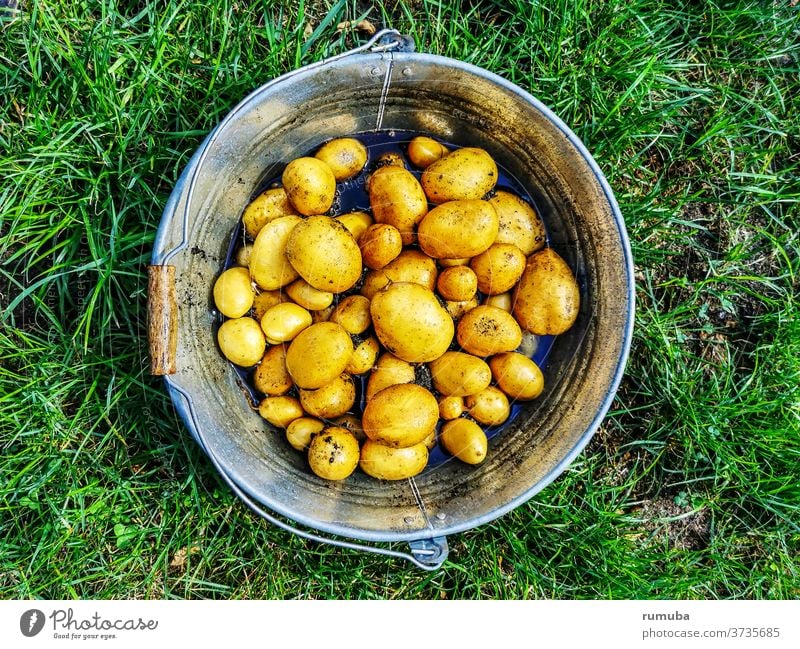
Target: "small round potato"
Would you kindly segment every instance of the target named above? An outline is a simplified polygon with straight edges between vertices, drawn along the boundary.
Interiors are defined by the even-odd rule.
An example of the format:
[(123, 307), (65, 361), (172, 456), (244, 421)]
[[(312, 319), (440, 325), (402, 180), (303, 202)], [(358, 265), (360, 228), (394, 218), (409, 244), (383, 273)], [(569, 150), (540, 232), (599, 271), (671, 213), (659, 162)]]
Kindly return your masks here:
[(493, 386), (489, 386), (484, 390), (478, 393), (465, 398), (465, 404), (467, 411), (474, 419), (483, 424), (493, 426), (499, 425), (506, 421), (510, 414), (510, 407), (509, 402), (505, 394), (499, 389)]
[(381, 355), (374, 367), (368, 380), (366, 391), (366, 397), (367, 401), (371, 400), (375, 395), (385, 388), (394, 385), (413, 383), (416, 378), (415, 369), (411, 364), (398, 358), (392, 354), (387, 352)]
[(457, 258), (472, 257), (486, 251), (494, 242), (497, 235), (499, 220), (495, 209), (489, 202), (481, 200), (454, 200), (438, 206), (433, 209), (420, 221), (417, 234), (420, 247), (428, 255), (435, 258)]
[(387, 152), (378, 156), (375, 162), (375, 167), (379, 168), (387, 166), (393, 166), (405, 169), (406, 167), (405, 161), (402, 155), (396, 152)]
[(359, 467), (369, 476), (382, 480), (400, 480), (410, 478), (420, 473), (427, 465), (429, 453), (424, 441), (408, 447), (398, 448), (390, 447), (368, 439), (362, 446)]
[(314, 436), (310, 442), (308, 454), (309, 466), (315, 474), (324, 479), (331, 480), (343, 480), (353, 473), (359, 462), (360, 452), (358, 441), (348, 430), (338, 427), (327, 427), (320, 433)]
[(311, 314), (301, 306), (290, 302), (284, 302), (271, 307), (267, 310), (261, 320), (261, 328), (268, 339), (277, 343), (287, 342), (292, 340), (302, 331), (312, 324)]
[(250, 242), (240, 247), (237, 251), (235, 255), (235, 263), (240, 266), (247, 268), (249, 268), (250, 261), (252, 253), (253, 246)]
[(217, 332), (217, 340), (223, 355), (230, 361), (239, 366), (248, 367), (255, 365), (263, 357), (266, 347), (266, 340), (258, 322), (248, 317), (225, 320)]
[(378, 341), (374, 336), (370, 336), (355, 346), (353, 354), (348, 364), (345, 369), (346, 372), (353, 375), (359, 375), (369, 371), (374, 367), (380, 348)]
[(334, 419), (333, 422), (336, 426), (344, 428), (351, 432), (360, 444), (364, 442), (367, 438), (363, 431), (360, 418), (355, 415), (348, 413)]
[(485, 305), (492, 306), (503, 309), (504, 311), (511, 312), (513, 303), (512, 298), (512, 292), (506, 292), (500, 294), (492, 295), (488, 295), (484, 300), (483, 304)]
[(495, 381), (500, 389), (510, 398), (522, 401), (532, 400), (540, 395), (544, 387), (544, 379), (540, 368), (528, 357), (516, 352), (497, 354), (490, 359), (489, 364)]
[(254, 293), (248, 269), (240, 267), (232, 267), (222, 273), (214, 283), (213, 294), (215, 304), (220, 313), (230, 318), (238, 318), (246, 314), (253, 305)]
[(464, 350), (473, 355), (483, 357), (515, 350), (521, 343), (522, 332), (519, 325), (510, 313), (493, 306), (480, 305), (471, 310), (460, 319), (457, 330), (457, 340)]
[(438, 271), (434, 260), (419, 250), (411, 249), (406, 249), (395, 259), (381, 269), (369, 271), (365, 277), (361, 292), (362, 296), (372, 299), (376, 293), (392, 282), (410, 282), (418, 284), (433, 291), (436, 285)]
[(368, 189), (371, 210), (377, 223), (386, 223), (395, 227), (401, 234), (403, 245), (409, 245), (416, 240), (415, 228), (427, 213), (428, 203), (422, 188), (415, 176), (405, 169), (393, 165), (379, 168), (370, 177)]
[(541, 219), (531, 205), (519, 197), (503, 190), (498, 190), (489, 202), (493, 204), (499, 216), (499, 229), (495, 243), (507, 243), (516, 245), (527, 256), (544, 247), (546, 243), (546, 235), (544, 226)]
[(424, 136), (417, 136), (411, 140), (408, 146), (408, 156), (412, 164), (420, 168), (426, 168), (450, 152), (443, 144), (432, 138)]
[(412, 446), (421, 442), (435, 429), (439, 414), (438, 404), (432, 393), (420, 386), (412, 383), (390, 386), (380, 391), (368, 402), (363, 412), (362, 423), (365, 434), (371, 439), (387, 446), (400, 447)]
[(341, 325), (348, 333), (355, 334), (361, 334), (371, 325), (370, 302), (366, 297), (359, 295), (350, 295), (342, 300), (333, 311), (329, 319), (331, 322), (335, 322)]
[(365, 265), (372, 269), (380, 269), (396, 258), (402, 251), (402, 238), (400, 232), (394, 226), (383, 223), (376, 223), (369, 227), (361, 236), (358, 241), (359, 248)]
[(303, 389), (317, 389), (329, 383), (343, 373), (353, 353), (353, 346), (350, 336), (340, 325), (330, 322), (322, 322), (313, 324), (299, 333), (289, 346), (286, 356), (286, 363), (289, 373), (297, 386)]
[(490, 385), (492, 375), (489, 365), (481, 359), (466, 353), (454, 351), (447, 351), (440, 357), (429, 363), (434, 387), (439, 393), (445, 396), (456, 396), (461, 397), (480, 392)]
[(476, 296), (466, 301), (447, 301), (445, 307), (451, 317), (457, 321), (465, 314), (479, 305), (479, 300)]
[(306, 417), (300, 417), (289, 424), (286, 429), (286, 436), (287, 440), (292, 447), (299, 451), (305, 451), (308, 447), (313, 437), (321, 432), (326, 424), (316, 418)]
[(358, 211), (344, 214), (334, 218), (346, 227), (357, 242), (359, 238), (368, 227), (374, 223), (372, 218), (368, 213)]
[(265, 225), (260, 231), (254, 242), (249, 267), (251, 276), (261, 289), (269, 291), (278, 289), (298, 278), (298, 273), (290, 263), (286, 255), (286, 246), (292, 231), (303, 220), (297, 216), (285, 216), (276, 218)]
[(259, 414), (266, 420), (273, 425), (280, 428), (286, 428), (294, 421), (300, 418), (305, 414), (297, 398), (289, 396), (267, 396), (259, 405)]
[(579, 289), (573, 273), (565, 261), (552, 248), (545, 248), (529, 257), (524, 271), (514, 292), (514, 304), (513, 313), (520, 325), (525, 329), (537, 335), (557, 335), (566, 331), (573, 325), (579, 313), (580, 299)]
[(242, 218), (246, 233), (250, 238), (254, 239), (265, 224), (279, 217), (298, 214), (288, 198), (286, 191), (282, 188), (273, 188), (267, 190), (254, 199), (245, 209)]
[(435, 204), (441, 204), (448, 201), (474, 199), (480, 199), (495, 186), (498, 176), (498, 170), (496, 164), (489, 154), (481, 148), (464, 147), (446, 155), (426, 168), (422, 175), (421, 184), (428, 199)]
[(321, 147), (314, 156), (328, 165), (332, 171), (337, 182), (349, 179), (358, 174), (366, 164), (368, 155), (366, 147), (359, 141), (353, 138), (338, 138), (328, 142)]
[(282, 184), (292, 205), (299, 213), (308, 216), (325, 214), (331, 207), (335, 198), (336, 184), (336, 179), (333, 172), (329, 166), (317, 158), (301, 157), (290, 162), (286, 167), (282, 176)]
[(253, 377), (253, 381), (256, 388), (266, 395), (273, 396), (283, 395), (291, 389), (293, 382), (286, 368), (285, 360), (286, 350), (285, 345), (276, 345), (269, 348), (264, 355), (260, 363), (256, 368)]
[(355, 401), (355, 387), (352, 377), (347, 374), (342, 374), (330, 383), (315, 390), (299, 390), (300, 402), (303, 408), (309, 415), (325, 419), (331, 419), (345, 414), (353, 405)]
[(326, 291), (322, 291), (313, 287), (301, 278), (289, 284), (286, 288), (286, 292), (293, 301), (299, 305), (311, 311), (316, 311), (324, 309), (331, 305), (333, 301), (333, 293)]
[(459, 418), (446, 422), (443, 426), (439, 436), (441, 444), (448, 452), (467, 464), (479, 464), (486, 458), (488, 447), (488, 441), (485, 433), (479, 425), (469, 419)]
[(477, 276), (478, 289), (483, 293), (489, 295), (495, 295), (507, 292), (513, 288), (521, 276), (526, 264), (526, 257), (516, 245), (504, 243), (495, 243), (482, 253), (472, 258), (470, 266)]
[(478, 280), (474, 271), (470, 267), (459, 265), (443, 270), (439, 275), (437, 282), (437, 289), (442, 298), (448, 301), (466, 301), (472, 299), (475, 295), (478, 288)]
[(464, 402), (462, 397), (450, 396), (439, 398), (439, 409), (440, 417), (445, 420), (450, 420), (458, 418), (464, 413)]
[(270, 291), (260, 291), (255, 295), (253, 307), (254, 318), (260, 322), (263, 316), (269, 308), (285, 301), (287, 301), (285, 293), (280, 290), (274, 290)]

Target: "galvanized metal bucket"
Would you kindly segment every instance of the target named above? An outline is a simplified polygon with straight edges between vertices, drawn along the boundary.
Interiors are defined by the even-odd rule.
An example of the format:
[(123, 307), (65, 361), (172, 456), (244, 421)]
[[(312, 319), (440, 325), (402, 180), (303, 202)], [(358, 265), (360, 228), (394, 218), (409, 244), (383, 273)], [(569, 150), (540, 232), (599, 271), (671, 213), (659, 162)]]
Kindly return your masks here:
[[(262, 86), (237, 105), (206, 139), (183, 172), (165, 209), (151, 260), (151, 348), (171, 397), (188, 428), (228, 484), (252, 508), (274, 524), (310, 539), (406, 558), (424, 569), (437, 569), (447, 557), (446, 537), (486, 523), (524, 503), (558, 476), (583, 449), (606, 414), (622, 376), (631, 339), (634, 304), (632, 260), (624, 223), (611, 190), (591, 155), (571, 130), (540, 101), (497, 75), (457, 60), (410, 51), (409, 40), (388, 29), (359, 49), (295, 71)], [(309, 471), (304, 457), (288, 445), (282, 436), (249, 408), (235, 372), (216, 347), (210, 288), (222, 265), (238, 218), (262, 179), (276, 175), (289, 160), (332, 137), (382, 129), (421, 131), (456, 144), (484, 147), (522, 184), (542, 209), (553, 248), (567, 260), (579, 279), (582, 301), (580, 316), (571, 330), (556, 339), (545, 368), (545, 394), (526, 405), (502, 433), (492, 439), (487, 460), (477, 467), (452, 461), (427, 469), (415, 478), (396, 483), (375, 480), (357, 472), (341, 483), (323, 481)], [(400, 541), (411, 543), (409, 553), (381, 545)]]

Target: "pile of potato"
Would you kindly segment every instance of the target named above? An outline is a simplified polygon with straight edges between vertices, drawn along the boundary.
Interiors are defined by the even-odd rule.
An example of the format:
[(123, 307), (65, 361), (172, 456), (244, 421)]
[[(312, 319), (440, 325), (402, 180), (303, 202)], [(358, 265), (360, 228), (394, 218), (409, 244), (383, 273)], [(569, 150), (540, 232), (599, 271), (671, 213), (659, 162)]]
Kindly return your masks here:
[[(264, 419), (285, 431), (288, 442), (299, 451), (307, 452), (310, 469), (323, 478), (340, 481), (359, 467), (370, 476), (387, 480), (405, 479), (421, 472), (437, 439), (446, 451), (470, 465), (484, 461), (488, 449), (484, 427), (502, 424), (510, 415), (511, 402), (535, 399), (543, 390), (543, 374), (530, 357), (537, 336), (563, 333), (576, 321), (580, 293), (570, 268), (546, 243), (544, 226), (532, 206), (515, 194), (494, 188), (499, 174), (495, 161), (483, 149), (468, 147), (452, 150), (430, 137), (415, 137), (407, 148), (408, 159), (421, 173), (419, 180), (399, 153), (380, 156), (367, 180), (370, 210), (330, 216), (339, 183), (366, 173), (368, 149), (355, 138), (339, 138), (324, 144), (314, 156), (295, 159), (284, 168), (281, 186), (266, 190), (244, 210), (243, 227), (250, 242), (236, 251), (236, 264), (219, 275), (212, 290), (216, 307), (225, 318), (216, 335), (221, 351), (232, 363), (252, 370), (254, 387), (265, 396), (257, 409)], [(364, 413), (354, 414), (357, 376), (366, 376)], [(433, 391), (416, 382), (423, 365), (429, 372)]]

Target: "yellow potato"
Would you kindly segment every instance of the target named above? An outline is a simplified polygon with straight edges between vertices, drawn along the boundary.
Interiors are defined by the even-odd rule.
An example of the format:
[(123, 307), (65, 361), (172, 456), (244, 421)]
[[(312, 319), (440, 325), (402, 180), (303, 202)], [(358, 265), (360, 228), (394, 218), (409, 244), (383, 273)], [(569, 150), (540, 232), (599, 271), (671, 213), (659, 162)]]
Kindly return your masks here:
[(431, 361), (442, 355), (448, 348), (453, 338), (454, 328), (453, 320), (431, 291), (417, 284), (402, 282), (389, 285), (375, 295), (371, 302), (370, 310), (376, 335), (385, 348), (405, 361), (417, 363)]
[(478, 290), (485, 294), (494, 295), (504, 293), (512, 289), (521, 276), (526, 264), (526, 257), (516, 245), (504, 243), (495, 243), (482, 253), (472, 258), (469, 266), (475, 273), (477, 277)]
[(334, 174), (336, 181), (346, 180), (358, 174), (366, 164), (368, 155), (366, 147), (359, 141), (353, 138), (338, 138), (328, 142), (321, 147), (315, 155), (315, 157), (328, 165)]
[(294, 421), (302, 417), (304, 413), (299, 401), (295, 397), (287, 396), (267, 396), (259, 405), (259, 414), (266, 420), (273, 425), (280, 428), (286, 428)]
[(512, 292), (506, 292), (495, 295), (489, 295), (485, 298), (483, 303), (484, 305), (493, 306), (503, 309), (504, 311), (511, 312), (513, 303), (512, 298)]
[(299, 213), (307, 216), (324, 214), (331, 208), (335, 196), (336, 186), (336, 179), (333, 172), (329, 166), (320, 160), (309, 157), (301, 157), (290, 162), (286, 167), (282, 176), (282, 184), (292, 205)]
[(428, 366), (431, 372), (434, 388), (441, 394), (447, 396), (465, 396), (480, 392), (490, 385), (492, 375), (489, 365), (481, 359), (466, 353), (454, 351), (448, 351), (436, 360), (430, 362)]
[(408, 156), (411, 162), (416, 166), (420, 168), (426, 168), (450, 152), (443, 144), (432, 138), (424, 136), (417, 136), (411, 140), (408, 146)]
[(413, 383), (416, 377), (414, 367), (409, 363), (398, 358), (392, 354), (387, 352), (381, 355), (374, 367), (367, 384), (366, 394), (366, 398), (369, 402), (378, 392), (389, 386), (409, 383)]
[(321, 432), (325, 425), (322, 421), (309, 417), (301, 417), (291, 422), (286, 429), (286, 437), (291, 446), (299, 451), (305, 451), (308, 447), (313, 437)]
[(286, 191), (282, 188), (273, 188), (267, 190), (254, 199), (245, 209), (242, 218), (246, 233), (249, 237), (254, 239), (265, 224), (279, 217), (298, 214), (288, 198)]
[(571, 270), (565, 261), (552, 249), (546, 248), (529, 257), (524, 271), (514, 292), (514, 304), (513, 313), (520, 325), (525, 329), (537, 335), (557, 335), (566, 331), (573, 325), (578, 315), (580, 304), (579, 289)]
[(290, 302), (284, 302), (271, 307), (267, 310), (261, 320), (261, 328), (268, 339), (277, 343), (292, 341), (299, 333), (312, 324), (311, 314), (301, 306)]
[(261, 291), (255, 295), (253, 307), (254, 318), (260, 322), (265, 312), (271, 307), (288, 300), (282, 290), (273, 290), (271, 291)]
[(471, 299), (475, 296), (478, 286), (478, 280), (475, 273), (470, 267), (459, 265), (443, 270), (439, 275), (437, 281), (437, 290), (440, 296), (448, 301), (466, 301)]
[(444, 258), (437, 260), (440, 266), (447, 268), (459, 266), (468, 266), (471, 259), (468, 257), (463, 258), (448, 259)]
[(343, 415), (352, 407), (355, 401), (355, 387), (352, 377), (347, 374), (342, 374), (331, 382), (315, 390), (299, 390), (300, 402), (305, 412), (312, 416), (326, 419), (330, 419)]
[(296, 303), (306, 309), (313, 311), (323, 310), (332, 304), (333, 300), (333, 293), (326, 291), (322, 291), (313, 287), (301, 278), (287, 286), (285, 290), (289, 297)]
[(244, 367), (249, 367), (256, 364), (263, 357), (266, 347), (265, 337), (258, 322), (248, 317), (225, 320), (217, 332), (217, 340), (223, 355), (230, 361), (237, 365)]
[(362, 427), (360, 418), (352, 414), (346, 414), (334, 419), (333, 422), (336, 426), (347, 429), (358, 441), (360, 445), (362, 443), (367, 439)]
[(462, 348), (468, 353), (483, 357), (514, 350), (520, 345), (522, 334), (520, 327), (511, 314), (497, 307), (482, 305), (472, 309), (460, 319), (457, 330), (457, 339)]
[(450, 396), (446, 396), (439, 399), (439, 408), (440, 418), (446, 420), (450, 420), (458, 418), (464, 413), (464, 403), (462, 397)]
[(358, 211), (345, 214), (335, 217), (335, 219), (344, 225), (357, 242), (359, 238), (368, 227), (374, 223), (373, 219), (368, 213)]
[(497, 235), (499, 221), (494, 207), (486, 201), (478, 200), (454, 200), (435, 207), (419, 223), (417, 235), (420, 247), (428, 255), (435, 258), (457, 258), (472, 257), (485, 251), (491, 246)]
[(362, 447), (359, 465), (366, 475), (382, 480), (400, 480), (412, 477), (420, 473), (428, 463), (428, 448), (424, 442), (408, 447), (396, 448), (386, 446), (368, 439)]
[(322, 322), (313, 324), (299, 333), (290, 344), (286, 356), (286, 365), (289, 373), (297, 386), (303, 389), (317, 389), (329, 383), (343, 373), (353, 353), (353, 347), (350, 336), (340, 325), (330, 322)]
[(269, 291), (278, 289), (290, 283), (298, 277), (298, 273), (289, 262), (286, 255), (286, 246), (292, 231), (303, 220), (297, 216), (286, 216), (276, 218), (265, 225), (260, 231), (254, 242), (249, 267), (251, 276), (260, 288)]
[(436, 445), (437, 441), (436, 431), (434, 430), (421, 443), (425, 445), (429, 452)]
[(421, 442), (435, 429), (439, 414), (438, 404), (434, 396), (426, 389), (415, 384), (399, 384), (383, 389), (367, 402), (362, 419), (363, 430), (369, 439), (388, 446), (399, 447), (412, 446)]
[(387, 152), (378, 156), (375, 163), (376, 168), (380, 168), (386, 166), (393, 166), (402, 168), (406, 167), (404, 159), (401, 154), (394, 152)]
[(383, 223), (376, 223), (369, 227), (361, 236), (358, 241), (362, 256), (365, 265), (372, 269), (380, 269), (396, 258), (402, 251), (402, 238), (400, 232), (394, 226)]
[(213, 294), (215, 304), (220, 313), (230, 318), (237, 318), (246, 314), (252, 306), (255, 297), (248, 269), (240, 267), (232, 267), (222, 273), (214, 283)]
[(336, 427), (327, 427), (320, 433), (314, 436), (310, 442), (308, 454), (309, 466), (315, 474), (324, 479), (331, 480), (343, 480), (353, 473), (359, 462), (360, 452), (358, 442), (354, 436), (344, 428)]
[(473, 465), (479, 464), (486, 458), (488, 447), (488, 441), (486, 435), (481, 427), (471, 420), (463, 418), (458, 418), (444, 424), (440, 433), (440, 441), (442, 445), (448, 452), (464, 462)]
[(490, 386), (476, 394), (465, 397), (465, 404), (467, 411), (474, 419), (483, 424), (493, 426), (501, 424), (507, 420), (510, 414), (510, 406), (506, 395), (499, 389), (493, 386)]
[(544, 225), (540, 217), (531, 205), (519, 197), (503, 190), (498, 190), (489, 202), (493, 204), (499, 216), (499, 229), (495, 243), (507, 243), (516, 245), (527, 256), (546, 245), (546, 235)]
[(369, 299), (373, 298), (376, 293), (392, 282), (409, 282), (418, 284), (433, 291), (436, 285), (437, 277), (437, 272), (436, 262), (427, 255), (415, 249), (408, 249), (401, 252), (399, 256), (381, 269), (369, 271), (365, 276), (364, 283), (361, 290), (361, 294)]
[(369, 371), (374, 367), (380, 348), (378, 341), (374, 336), (371, 336), (355, 346), (352, 356), (345, 369), (346, 372), (353, 375), (359, 375)]
[(269, 348), (264, 355), (260, 363), (256, 368), (253, 377), (254, 386), (265, 395), (278, 396), (285, 394), (292, 387), (293, 383), (285, 364), (286, 349), (284, 345), (276, 345)]
[(247, 243), (240, 247), (237, 251), (235, 255), (235, 261), (237, 265), (242, 267), (249, 268), (250, 259), (252, 254), (253, 245), (251, 243)]
[(445, 307), (451, 317), (455, 320), (459, 320), (465, 314), (479, 305), (479, 300), (476, 296), (466, 301), (446, 301)]
[(428, 203), (419, 181), (406, 169), (391, 165), (379, 168), (371, 176), (368, 187), (371, 210), (377, 223), (386, 223), (395, 227), (401, 234), (403, 245), (409, 245), (415, 241), (415, 227), (428, 212)]
[(329, 321), (332, 314), (336, 307), (333, 304), (323, 309), (311, 312), (312, 318), (312, 322), (315, 323)]
[(523, 401), (534, 399), (540, 395), (544, 386), (544, 379), (541, 371), (537, 365), (528, 357), (516, 352), (497, 354), (491, 358), (489, 362), (493, 377), (499, 388), (510, 398)]
[(361, 256), (357, 243), (346, 227), (336, 220), (325, 216), (311, 216), (300, 223), (294, 228), (286, 242), (286, 256), (293, 267), (306, 282), (318, 290), (334, 293), (345, 291), (353, 286), (361, 276), (362, 268)]
[(339, 303), (330, 316), (329, 321), (339, 323), (348, 333), (355, 334), (361, 334), (371, 325), (370, 302), (366, 297), (359, 295), (352, 295), (345, 298)]
[(487, 152), (480, 148), (464, 147), (446, 155), (426, 168), (422, 175), (421, 183), (425, 193), (430, 201), (435, 204), (456, 200), (480, 199), (495, 186), (498, 176), (498, 170), (495, 162)]

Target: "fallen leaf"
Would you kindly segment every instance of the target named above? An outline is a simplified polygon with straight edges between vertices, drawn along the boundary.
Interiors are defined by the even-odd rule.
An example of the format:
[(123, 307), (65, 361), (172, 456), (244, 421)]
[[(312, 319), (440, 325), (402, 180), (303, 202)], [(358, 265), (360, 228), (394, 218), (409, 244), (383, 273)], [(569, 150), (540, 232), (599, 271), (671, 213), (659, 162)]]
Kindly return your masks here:
[(179, 549), (172, 558), (170, 562), (170, 567), (181, 568), (185, 565), (188, 556), (198, 553), (201, 549), (197, 546), (191, 546), (191, 547)]

